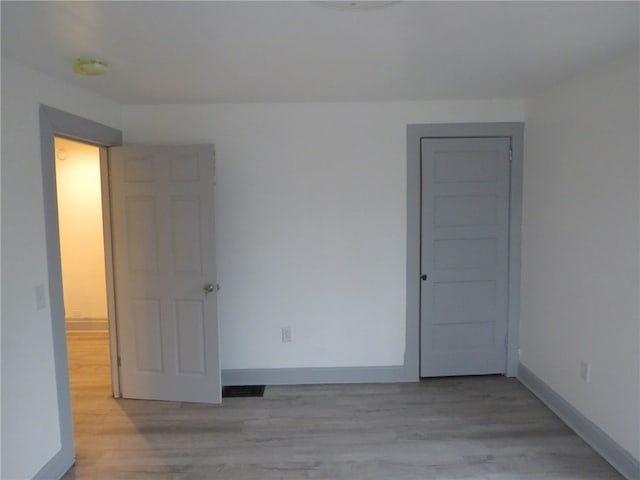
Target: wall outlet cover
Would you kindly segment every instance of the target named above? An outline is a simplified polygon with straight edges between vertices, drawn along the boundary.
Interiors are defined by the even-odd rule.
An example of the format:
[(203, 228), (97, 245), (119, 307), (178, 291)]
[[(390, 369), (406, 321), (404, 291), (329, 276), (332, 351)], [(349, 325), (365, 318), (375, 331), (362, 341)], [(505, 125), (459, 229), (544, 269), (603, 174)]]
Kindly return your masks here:
[(288, 327), (282, 327), (282, 332), (281, 330), (282, 337), (282, 341), (283, 343), (287, 343), (292, 341), (291, 327), (286, 326)]
[(591, 364), (585, 361), (581, 361), (580, 371), (580, 375), (583, 381), (587, 382), (588, 383), (590, 382), (591, 368)]

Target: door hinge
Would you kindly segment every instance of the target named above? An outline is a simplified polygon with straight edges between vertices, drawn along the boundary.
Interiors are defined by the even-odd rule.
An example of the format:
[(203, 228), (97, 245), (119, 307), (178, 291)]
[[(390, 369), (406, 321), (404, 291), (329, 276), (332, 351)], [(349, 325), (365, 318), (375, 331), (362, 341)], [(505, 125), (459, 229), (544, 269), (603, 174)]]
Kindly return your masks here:
[(510, 147), (509, 152), (509, 162), (512, 163), (513, 157), (513, 151)]
[(117, 366), (120, 367), (121, 367), (121, 358), (119, 355), (117, 358)]

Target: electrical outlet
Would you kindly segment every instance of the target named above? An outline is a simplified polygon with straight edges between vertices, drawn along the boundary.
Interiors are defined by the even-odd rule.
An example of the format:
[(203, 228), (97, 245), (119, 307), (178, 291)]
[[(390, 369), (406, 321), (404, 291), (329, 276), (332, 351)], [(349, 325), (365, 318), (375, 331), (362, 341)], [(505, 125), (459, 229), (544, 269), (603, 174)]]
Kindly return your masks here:
[(591, 370), (591, 364), (583, 360), (582, 362), (581, 360), (580, 371), (580, 375), (583, 381), (587, 382), (588, 383), (590, 382)]
[(283, 343), (287, 343), (292, 341), (292, 338), (291, 327), (287, 326), (286, 327), (282, 327), (281, 331), (282, 341)]

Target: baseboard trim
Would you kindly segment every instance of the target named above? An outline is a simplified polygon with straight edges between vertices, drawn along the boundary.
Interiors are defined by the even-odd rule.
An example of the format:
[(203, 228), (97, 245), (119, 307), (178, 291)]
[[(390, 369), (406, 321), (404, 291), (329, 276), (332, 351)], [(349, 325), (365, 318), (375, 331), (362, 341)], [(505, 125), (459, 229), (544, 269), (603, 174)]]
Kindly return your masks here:
[(105, 318), (65, 318), (66, 331), (108, 331), (108, 320)]
[(385, 383), (406, 382), (406, 375), (404, 366), (390, 366), (386, 367), (339, 367), (317, 368), (287, 368), (265, 369), (222, 369), (222, 384), (226, 386), (243, 385), (287, 385), (310, 384), (359, 383)]
[(525, 366), (519, 363), (517, 378), (523, 384), (544, 403), (588, 444), (624, 476), (629, 480), (640, 480), (640, 461), (636, 459), (601, 429), (582, 414)]
[(75, 463), (75, 458), (67, 454), (61, 449), (51, 460), (44, 465), (41, 469), (33, 478), (33, 480), (53, 480), (51, 479), (60, 480), (64, 475)]

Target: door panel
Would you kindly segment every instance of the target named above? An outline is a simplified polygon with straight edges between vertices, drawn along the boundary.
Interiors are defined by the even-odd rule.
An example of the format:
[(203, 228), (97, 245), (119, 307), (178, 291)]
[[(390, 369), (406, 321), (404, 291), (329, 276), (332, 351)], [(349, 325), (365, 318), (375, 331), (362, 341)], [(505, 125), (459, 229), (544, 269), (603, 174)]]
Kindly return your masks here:
[(179, 272), (189, 272), (196, 273), (201, 271), (202, 264), (201, 251), (200, 219), (201, 217), (200, 199), (196, 196), (180, 198), (180, 197), (171, 199), (171, 206), (170, 211), (171, 221), (172, 245), (174, 253), (174, 271)]
[(217, 315), (217, 291), (205, 292), (204, 285), (215, 284), (214, 205), (214, 155), (212, 146), (173, 146), (169, 147), (117, 147), (110, 149), (110, 167), (116, 307), (121, 368), (120, 372), (123, 396), (129, 398), (220, 403), (221, 394)]
[(130, 303), (131, 309), (129, 313), (131, 321), (134, 327), (135, 366), (135, 370), (142, 372), (154, 372), (161, 373), (163, 370), (162, 353), (162, 338), (160, 308), (160, 303), (159, 299), (149, 299), (131, 298)]
[(435, 376), (504, 373), (506, 366), (508, 259), (509, 162), (510, 138), (423, 138), (421, 142), (422, 202), (421, 269), (428, 275), (421, 286), (421, 376)]
[(178, 372), (183, 373), (204, 375), (206, 371), (205, 362), (205, 353), (206, 349), (204, 341), (205, 323), (203, 302), (195, 300), (178, 300), (176, 304), (177, 344), (178, 352)]
[(122, 239), (126, 242), (123, 246), (128, 253), (128, 272), (133, 273), (139, 272), (158, 273), (157, 221), (156, 202), (153, 197), (139, 197), (127, 196), (125, 210), (126, 220), (126, 229), (127, 235)]

